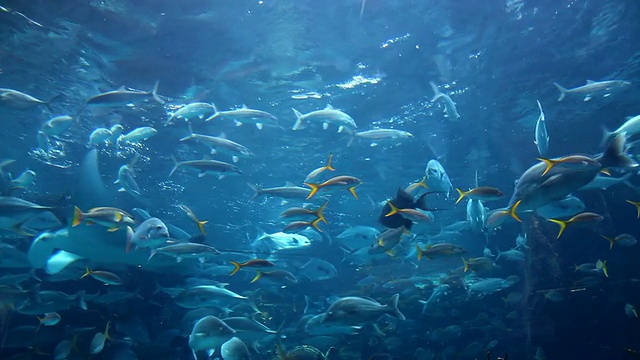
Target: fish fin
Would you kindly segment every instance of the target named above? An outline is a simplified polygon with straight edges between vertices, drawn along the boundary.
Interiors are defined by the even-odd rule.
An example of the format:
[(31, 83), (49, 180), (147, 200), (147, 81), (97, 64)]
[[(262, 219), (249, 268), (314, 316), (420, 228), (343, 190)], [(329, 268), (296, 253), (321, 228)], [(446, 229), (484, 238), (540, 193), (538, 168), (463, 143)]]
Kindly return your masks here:
[(259, 280), (263, 275), (264, 274), (260, 271), (257, 271), (257, 272), (256, 276), (252, 279), (250, 283), (253, 283)]
[(360, 200), (359, 199), (357, 195), (355, 190), (356, 186), (353, 186), (348, 189), (351, 194), (353, 195), (356, 200)]
[(239, 161), (239, 157), (234, 155), (233, 157), (232, 155), (232, 160), (235, 164), (236, 163)]
[(263, 193), (261, 188), (260, 186), (249, 183), (246, 184), (251, 188), (254, 193), (252, 197), (252, 200), (258, 198)]
[(615, 136), (609, 145), (605, 150), (602, 155), (598, 156), (595, 160), (600, 163), (603, 168), (611, 167), (634, 168), (638, 166), (637, 162), (627, 156), (625, 153), (626, 134), (624, 133)]
[(562, 101), (565, 97), (568, 91), (567, 89), (555, 82), (553, 83), (560, 92), (560, 94), (557, 101)]
[(431, 87), (434, 92), (434, 95), (432, 99), (431, 98), (431, 102), (433, 102), (437, 100), (444, 95), (439, 89), (437, 85), (434, 82), (430, 81), (429, 83)]
[(172, 153), (171, 158), (174, 164), (174, 166), (170, 172), (169, 176), (167, 177), (171, 177), (175, 171), (179, 168), (180, 164), (173, 154)]
[(74, 227), (78, 225), (82, 222), (83, 216), (84, 215), (80, 209), (76, 206), (74, 208), (74, 212), (72, 222), (72, 227)]
[(80, 277), (81, 279), (86, 277), (87, 276), (91, 275), (91, 271), (89, 267), (86, 267), (86, 270), (84, 274)]
[(158, 88), (159, 84), (159, 81), (156, 81), (152, 90), (151, 93), (150, 93), (155, 101), (161, 104), (163, 104), (166, 102), (160, 98), (157, 93)]
[(321, 221), (327, 221), (323, 218), (325, 217), (318, 217), (318, 218), (311, 222), (311, 226), (318, 231), (322, 233), (323, 231), (319, 228), (318, 223)]
[(107, 229), (108, 232), (114, 232), (120, 229), (119, 228), (118, 226), (114, 226)]
[(241, 269), (242, 265), (239, 263), (235, 261), (230, 260), (230, 264), (231, 262), (234, 266), (234, 269), (232, 271), (229, 275), (229, 276), (233, 276), (235, 274)]
[(303, 184), (311, 188), (311, 190), (309, 194), (306, 199), (308, 199), (307, 200), (311, 198), (317, 193), (320, 188), (320, 184), (312, 183), (305, 183)]
[(262, 130), (264, 126), (262, 123), (256, 123), (255, 125), (258, 130)]
[(602, 237), (610, 242), (610, 250), (612, 249), (615, 243), (615, 239), (614, 238), (602, 235), (601, 235)]
[(324, 170), (335, 171), (335, 169), (332, 165), (333, 155), (333, 153), (330, 153), (328, 158), (327, 163)]
[(402, 314), (398, 308), (398, 302), (400, 294), (396, 293), (397, 294), (393, 295), (387, 306), (391, 314), (400, 320), (406, 320), (406, 317)]
[(601, 266), (600, 269), (607, 278), (609, 277), (608, 270), (606, 264), (607, 260), (601, 262)]
[(586, 80), (586, 83), (587, 85), (595, 83), (595, 81), (591, 80)]
[(519, 200), (511, 206), (508, 210), (508, 214), (513, 218), (519, 222), (523, 222), (522, 221), (519, 216), (518, 216), (516, 211), (519, 205), (521, 204), (522, 200)]
[(558, 224), (560, 227), (559, 231), (557, 235), (556, 239), (559, 239), (562, 234), (565, 230), (569, 222), (561, 221), (563, 220), (552, 219), (548, 219), (548, 221)]
[(204, 235), (205, 235), (204, 225), (209, 221), (206, 220), (201, 220), (197, 221), (198, 228), (199, 228), (203, 236)]
[(467, 194), (459, 188), (456, 188), (457, 191), (459, 195), (459, 197), (456, 202), (457, 205)]
[(464, 257), (460, 258), (462, 259), (464, 267), (463, 272), (467, 272), (469, 269), (469, 263)]
[(134, 233), (133, 229), (129, 226), (127, 226), (127, 241), (126, 245), (125, 252), (128, 253), (130, 252), (132, 247), (133, 247), (133, 237)]
[(397, 213), (399, 209), (394, 205), (393, 204), (391, 201), (387, 201), (387, 203), (390, 207), (391, 210), (384, 216), (387, 217), (388, 217), (393, 215)]
[(298, 130), (304, 128), (303, 123), (303, 114), (296, 110), (297, 109), (292, 108), (293, 111), (296, 117), (296, 121), (294, 124), (292, 129), (294, 130)]
[(316, 216), (321, 219), (322, 219), (327, 225), (328, 223), (324, 216), (323, 212), (325, 209), (329, 201), (327, 199), (316, 211)]
[(418, 261), (420, 261), (424, 255), (424, 251), (420, 248), (418, 244), (416, 244), (415, 247), (416, 247), (417, 257)]
[(538, 157), (540, 158), (535, 158), (538, 160), (544, 163), (545, 165), (545, 169), (541, 175), (542, 176), (546, 175), (557, 163), (558, 162), (550, 159), (549, 159)]

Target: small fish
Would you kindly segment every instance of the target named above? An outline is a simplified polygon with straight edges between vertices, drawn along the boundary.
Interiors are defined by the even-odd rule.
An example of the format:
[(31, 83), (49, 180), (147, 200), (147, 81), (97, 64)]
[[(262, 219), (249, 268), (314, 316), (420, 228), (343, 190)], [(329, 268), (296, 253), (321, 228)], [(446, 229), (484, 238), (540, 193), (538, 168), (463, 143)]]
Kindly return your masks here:
[(281, 198), (286, 200), (291, 199), (307, 199), (312, 189), (296, 186), (292, 183), (286, 182), (285, 186), (269, 188), (262, 188), (257, 185), (253, 185), (249, 184), (249, 186), (254, 192), (253, 200), (263, 195)]
[(476, 272), (493, 269), (495, 267), (495, 263), (490, 258), (484, 257), (478, 257), (476, 258), (471, 258), (467, 259), (463, 258), (462, 259), (464, 267), (463, 269), (465, 273), (469, 270)]
[(247, 267), (251, 267), (253, 268), (257, 267), (259, 268), (268, 267), (272, 267), (276, 265), (272, 263), (273, 262), (263, 259), (253, 259), (243, 263), (239, 263), (235, 261), (230, 261), (234, 266), (234, 270), (228, 275), (231, 276), (238, 272), (241, 268)]
[(141, 197), (141, 190), (135, 179), (135, 176), (131, 165), (124, 164), (120, 167), (118, 173), (117, 178), (113, 183), (120, 185), (119, 192), (126, 192), (136, 197)]
[(191, 258), (198, 259), (202, 264), (207, 258), (211, 258), (221, 254), (218, 250), (213, 247), (203, 244), (186, 242), (188, 243), (179, 243), (153, 249), (149, 258), (149, 260), (157, 253), (164, 254), (176, 258), (176, 260), (179, 264), (184, 258)]
[(430, 102), (434, 102), (440, 99), (443, 103), (445, 108), (445, 116), (449, 120), (454, 121), (459, 120), (460, 116), (457, 110), (455, 102), (451, 99), (449, 95), (441, 92), (438, 87), (434, 82), (429, 82), (430, 85), (434, 92), (434, 95)]
[(87, 100), (86, 104), (90, 106), (115, 107), (143, 101), (151, 98), (160, 104), (164, 104), (164, 101), (157, 94), (159, 82), (156, 82), (151, 92), (148, 92), (136, 90), (128, 90), (123, 86), (115, 90), (99, 94), (92, 97)]
[(226, 111), (217, 111), (216, 109), (214, 114), (205, 120), (207, 122), (217, 118), (229, 118), (234, 119), (237, 126), (241, 126), (245, 123), (254, 123), (259, 130), (262, 130), (265, 124), (278, 126), (277, 118), (268, 112), (248, 108), (245, 104), (243, 106), (237, 109)]
[(537, 158), (537, 159), (545, 164), (545, 168), (541, 175), (541, 176), (545, 176), (554, 166), (562, 165), (564, 167), (571, 167), (582, 168), (586, 166), (600, 166), (600, 164), (594, 159), (587, 156), (579, 155), (571, 155), (555, 159)]
[(66, 115), (58, 116), (52, 118), (46, 122), (41, 126), (41, 131), (49, 136), (53, 136), (61, 134), (65, 131), (72, 125), (75, 120), (73, 117)]
[(41, 317), (37, 317), (38, 321), (39, 319), (39, 324), (37, 328), (36, 329), (36, 333), (38, 330), (42, 325), (47, 326), (54, 326), (60, 322), (61, 318), (61, 316), (56, 312), (50, 312)]
[(232, 156), (232, 159), (234, 163), (238, 162), (240, 158), (251, 158), (256, 157), (254, 153), (244, 146), (223, 137), (217, 137), (192, 133), (189, 135), (179, 140), (184, 141), (192, 139), (209, 147), (211, 154), (215, 154), (218, 152), (227, 154)]
[(592, 212), (582, 212), (565, 221), (556, 219), (548, 219), (548, 221), (558, 224), (560, 228), (556, 238), (557, 240), (561, 236), (564, 231), (569, 224), (583, 222), (596, 223), (601, 221), (605, 218), (603, 216)]
[(219, 161), (206, 159), (200, 160), (178, 161), (172, 156), (174, 166), (170, 172), (169, 177), (177, 170), (180, 168), (185, 168), (197, 171), (199, 178), (208, 175), (217, 175), (219, 179), (221, 179), (227, 176), (236, 175), (241, 175), (242, 171), (237, 167), (231, 164)]
[(625, 87), (631, 85), (630, 82), (623, 80), (619, 80), (597, 81), (587, 80), (585, 85), (570, 89), (567, 89), (557, 83), (553, 83), (560, 92), (558, 99), (558, 101), (561, 101), (569, 94), (585, 95), (584, 101), (589, 101), (594, 94), (604, 92), (607, 97), (611, 92)]
[(332, 166), (333, 154), (329, 154), (328, 161), (327, 159), (327, 164), (312, 171), (308, 174), (304, 181), (305, 182), (307, 182), (311, 180), (319, 175), (326, 170), (331, 171), (335, 171), (335, 168)]
[(458, 188), (456, 189), (459, 193), (459, 197), (456, 202), (456, 204), (460, 202), (463, 198), (467, 197), (471, 199), (484, 201), (497, 200), (505, 195), (499, 189), (491, 187), (485, 186), (479, 186), (465, 192)]
[(94, 336), (90, 344), (90, 354), (97, 354), (101, 352), (104, 348), (105, 344), (107, 340), (112, 340), (109, 335), (110, 321), (106, 325), (104, 333), (97, 332)]
[(410, 194), (415, 194), (416, 190), (420, 188), (421, 187), (425, 189), (428, 189), (428, 185), (426, 184), (427, 176), (425, 175), (420, 181), (410, 184), (404, 191)]
[(112, 134), (110, 130), (106, 128), (97, 128), (90, 134), (89, 139), (88, 145), (91, 146), (97, 146), (104, 143), (108, 140), (112, 138)]
[(609, 133), (605, 128), (604, 132), (603, 143), (621, 134), (625, 134), (626, 138), (630, 138), (640, 133), (640, 115), (635, 116), (627, 118), (624, 124), (623, 124), (617, 129)]
[(338, 125), (338, 133), (345, 131), (350, 133), (355, 131), (357, 128), (355, 121), (347, 114), (339, 110), (334, 109), (331, 105), (327, 105), (324, 109), (313, 111), (304, 115), (292, 107), (292, 109), (296, 117), (296, 121), (293, 127), (293, 130), (298, 130), (303, 129), (306, 125), (303, 123), (311, 121), (320, 122), (323, 124), (323, 128), (326, 130), (330, 124)]
[(90, 276), (97, 280), (101, 281), (106, 285), (120, 285), (123, 283), (122, 279), (115, 274), (107, 271), (96, 271), (92, 270), (88, 267), (86, 267), (86, 271), (80, 278), (85, 278), (86, 276)]
[(288, 224), (283, 228), (282, 232), (287, 233), (297, 233), (302, 231), (310, 227), (314, 228), (314, 229), (321, 233), (323, 232), (318, 226), (318, 222), (322, 221), (326, 222), (326, 218), (325, 220), (324, 217), (319, 217), (312, 221), (304, 221), (300, 220), (298, 221), (294, 221)]
[(192, 119), (197, 119), (202, 120), (207, 119), (216, 113), (216, 107), (212, 104), (200, 102), (195, 103), (191, 103), (182, 107), (172, 114), (169, 119), (165, 122), (164, 126), (167, 126), (171, 124), (176, 120), (183, 119), (189, 123)]
[(439, 243), (435, 244), (428, 244), (424, 250), (420, 248), (418, 244), (416, 244), (417, 257), (419, 261), (424, 257), (431, 259), (449, 256), (459, 254), (465, 252), (462, 248), (456, 245), (448, 243)]
[(283, 270), (275, 270), (271, 271), (258, 271), (255, 277), (251, 280), (251, 284), (263, 278), (267, 279), (275, 283), (283, 285), (289, 285), (298, 283), (298, 279), (291, 273), (287, 271)]
[(540, 101), (536, 100), (539, 108), (540, 114), (537, 120), (535, 128), (535, 138), (534, 142), (536, 145), (540, 156), (543, 157), (547, 154), (549, 146), (549, 138), (546, 126), (545, 116)]
[(373, 141), (369, 146), (374, 147), (378, 145), (378, 142), (385, 141), (403, 139), (413, 138), (413, 134), (409, 132), (400, 130), (392, 129), (374, 129), (355, 133), (353, 136)]
[(615, 237), (616, 238), (609, 237), (602, 235), (602, 237), (610, 242), (610, 250), (612, 249), (614, 245), (617, 245), (625, 247), (630, 247), (636, 244), (637, 243), (637, 239), (632, 235), (628, 234), (624, 233), (626, 234), (621, 234)]
[(408, 208), (404, 209), (400, 209), (393, 205), (392, 201), (387, 201), (387, 203), (390, 207), (391, 211), (384, 216), (387, 217), (391, 216), (395, 214), (400, 214), (404, 218), (412, 221), (417, 223), (422, 222), (432, 222), (433, 218), (429, 216), (429, 214), (424, 211), (420, 209)]
[(20, 175), (16, 178), (11, 180), (10, 185), (11, 188), (14, 189), (21, 188), (25, 188), (30, 186), (34, 183), (36, 178), (36, 174), (34, 171), (30, 170), (26, 170)]
[(401, 227), (388, 229), (379, 235), (375, 242), (372, 244), (368, 250), (368, 254), (373, 254), (388, 253), (389, 255), (393, 255), (392, 250), (401, 240), (403, 234), (408, 230), (402, 226)]
[(323, 205), (316, 209), (311, 209), (303, 207), (296, 207), (290, 208), (281, 213), (279, 217), (284, 218), (291, 220), (302, 220), (317, 219), (321, 219), (323, 222), (328, 223), (325, 218), (323, 213), (329, 201), (325, 201)]
[(74, 208), (74, 212), (72, 222), (73, 227), (77, 226), (84, 222), (91, 224), (95, 223), (107, 227), (111, 233), (112, 232), (124, 227), (128, 224), (133, 224), (134, 222), (133, 217), (129, 214), (121, 209), (109, 207), (104, 207), (92, 208), (87, 213), (83, 213), (77, 206)]
[(48, 107), (51, 101), (58, 97), (57, 96), (47, 101), (40, 100), (32, 96), (22, 92), (16, 90), (4, 88), (0, 88), (0, 104), (7, 107), (20, 110), (24, 110), (32, 108), (36, 106), (43, 105)]
[(178, 207), (185, 212), (188, 217), (193, 221), (196, 223), (202, 234), (203, 235), (205, 235), (204, 225), (209, 221), (205, 220), (199, 220), (195, 214), (188, 206), (183, 204), (179, 204)]
[(311, 198), (321, 190), (323, 194), (333, 193), (344, 189), (348, 189), (354, 197), (354, 198), (358, 199), (355, 189), (358, 185), (363, 184), (361, 180), (355, 177), (343, 175), (334, 177), (320, 184), (316, 183), (305, 183), (305, 185), (311, 188), (311, 191), (307, 197), (307, 200)]

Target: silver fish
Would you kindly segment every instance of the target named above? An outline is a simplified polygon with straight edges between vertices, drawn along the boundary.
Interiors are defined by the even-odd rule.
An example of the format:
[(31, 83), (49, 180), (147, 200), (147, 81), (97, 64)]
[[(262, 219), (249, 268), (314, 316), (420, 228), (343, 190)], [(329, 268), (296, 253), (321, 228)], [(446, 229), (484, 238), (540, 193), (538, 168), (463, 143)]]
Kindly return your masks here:
[(165, 122), (164, 126), (167, 126), (171, 124), (176, 120), (182, 119), (189, 122), (193, 119), (197, 119), (202, 120), (207, 119), (212, 116), (216, 113), (216, 107), (212, 104), (200, 102), (191, 103), (182, 107), (172, 114), (169, 119)]
[(560, 92), (558, 99), (558, 101), (562, 101), (568, 93), (570, 96), (571, 94), (584, 95), (584, 101), (588, 101), (597, 93), (605, 93), (604, 96), (607, 97), (612, 91), (620, 89), (630, 85), (630, 82), (623, 80), (596, 81), (588, 80), (585, 85), (570, 89), (567, 89), (557, 83), (553, 83)]
[(204, 159), (202, 160), (177, 161), (173, 156), (174, 166), (169, 175), (170, 177), (174, 172), (180, 168), (185, 168), (197, 171), (199, 177), (203, 177), (209, 174), (212, 175), (217, 175), (220, 180), (226, 176), (241, 175), (242, 171), (237, 167), (231, 164), (224, 162), (213, 160)]
[(535, 139), (534, 143), (536, 144), (538, 151), (541, 157), (546, 157), (548, 152), (549, 144), (549, 137), (547, 131), (545, 119), (545, 115), (542, 108), (541, 103), (537, 101), (540, 113), (536, 123), (535, 132)]
[(57, 116), (49, 120), (42, 125), (41, 131), (50, 136), (62, 134), (65, 131), (74, 123), (75, 119), (68, 115), (63, 115), (61, 116)]
[(365, 322), (372, 321), (384, 314), (388, 314), (404, 321), (405, 317), (398, 308), (398, 304), (399, 294), (395, 294), (391, 299), (387, 305), (382, 305), (374, 300), (357, 297), (344, 297), (339, 299), (330, 306), (322, 320), (323, 323), (339, 323), (349, 325), (361, 325)]
[(53, 99), (46, 101), (40, 100), (32, 96), (22, 92), (12, 89), (4, 88), (0, 88), (0, 104), (7, 107), (22, 110), (29, 109), (40, 105), (49, 106), (49, 104)]
[(211, 150), (211, 154), (215, 154), (218, 152), (227, 154), (232, 156), (233, 162), (238, 162), (239, 158), (251, 158), (255, 156), (249, 149), (242, 145), (222, 137), (217, 137), (192, 133), (191, 134), (179, 140), (181, 141), (194, 140), (208, 146)]
[(241, 126), (245, 123), (253, 123), (260, 131), (264, 126), (266, 124), (278, 126), (276, 117), (267, 112), (259, 110), (251, 109), (244, 105), (240, 108), (226, 111), (217, 111), (217, 108), (214, 114), (204, 121), (210, 121), (217, 118), (229, 118), (234, 119), (237, 126)]
[(430, 85), (434, 91), (434, 95), (430, 102), (434, 102), (440, 99), (443, 103), (445, 108), (445, 116), (449, 120), (454, 121), (459, 120), (460, 116), (457, 110), (455, 102), (451, 99), (449, 95), (441, 92), (438, 87), (434, 82), (430, 82)]
[(357, 128), (355, 121), (347, 114), (339, 110), (334, 109), (331, 105), (327, 105), (324, 109), (313, 111), (304, 115), (292, 107), (292, 109), (296, 117), (296, 121), (293, 127), (293, 130), (298, 130), (302, 129), (306, 126), (304, 122), (314, 121), (322, 123), (325, 130), (331, 124), (338, 126), (338, 132), (346, 131), (350, 133), (354, 132)]
[(99, 94), (92, 97), (87, 100), (86, 104), (90, 106), (101, 106), (106, 107), (121, 106), (146, 100), (150, 98), (163, 105), (164, 101), (157, 95), (157, 91), (159, 83), (156, 82), (151, 92), (148, 92), (136, 90), (128, 90), (123, 86), (115, 90)]
[(196, 322), (189, 337), (189, 345), (194, 353), (194, 359), (197, 359), (196, 352), (205, 350), (210, 357), (213, 354), (216, 348), (229, 340), (236, 334), (235, 330), (231, 328), (225, 323), (217, 317), (209, 315), (204, 317)]

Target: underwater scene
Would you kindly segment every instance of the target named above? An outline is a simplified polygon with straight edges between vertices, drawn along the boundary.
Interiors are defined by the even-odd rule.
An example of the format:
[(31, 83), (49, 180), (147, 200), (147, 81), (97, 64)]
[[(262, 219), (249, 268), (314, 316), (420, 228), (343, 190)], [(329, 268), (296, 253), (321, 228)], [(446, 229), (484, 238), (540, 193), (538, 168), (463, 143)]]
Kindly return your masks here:
[(0, 359), (191, 360), (253, 360), (640, 359), (640, 147), (640, 2), (631, 0), (324, 0), (57, 0), (0, 0)]

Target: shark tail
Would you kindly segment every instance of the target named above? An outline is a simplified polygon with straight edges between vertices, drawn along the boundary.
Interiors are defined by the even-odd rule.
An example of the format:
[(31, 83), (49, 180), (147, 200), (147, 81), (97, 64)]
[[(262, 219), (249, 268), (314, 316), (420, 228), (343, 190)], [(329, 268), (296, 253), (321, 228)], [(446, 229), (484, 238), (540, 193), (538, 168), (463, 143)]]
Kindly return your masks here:
[(562, 101), (565, 97), (568, 92), (568, 89), (565, 88), (559, 84), (555, 82), (553, 83), (560, 92), (560, 94), (558, 98), (558, 101)]
[(293, 111), (296, 117), (296, 121), (294, 124), (292, 129), (294, 130), (298, 130), (304, 128), (303, 124), (303, 120), (304, 118), (303, 114), (298, 111), (294, 108), (292, 108)]

